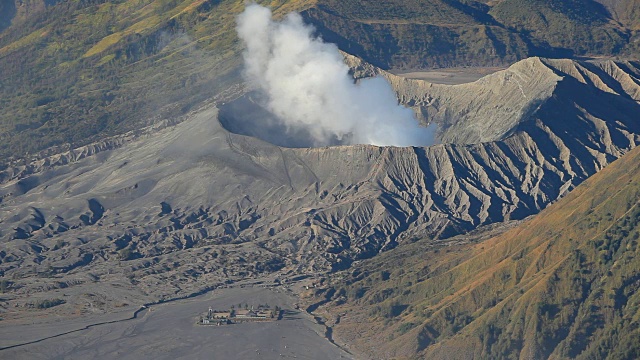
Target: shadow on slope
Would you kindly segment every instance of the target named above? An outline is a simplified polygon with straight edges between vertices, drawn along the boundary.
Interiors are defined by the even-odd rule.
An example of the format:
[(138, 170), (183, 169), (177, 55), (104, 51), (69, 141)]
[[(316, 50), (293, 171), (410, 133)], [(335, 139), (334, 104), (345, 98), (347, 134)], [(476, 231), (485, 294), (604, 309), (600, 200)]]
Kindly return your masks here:
[(400, 247), (356, 267), (341, 280), (335, 280), (333, 302), (326, 308), (333, 314), (341, 314), (336, 333), (383, 358), (416, 357), (435, 359), (504, 358), (636, 358), (640, 355), (638, 310), (640, 306), (640, 268), (638, 240), (640, 234), (640, 151), (636, 149), (587, 181), (562, 200), (531, 220), (505, 233), (481, 242), (441, 247), (418, 243)]
[(4, 30), (10, 26), (12, 21), (16, 14), (16, 9), (14, 0), (4, 0), (0, 2), (0, 32), (4, 31)]
[(328, 144), (323, 144), (319, 146), (316, 140), (306, 129), (299, 127), (287, 126), (277, 119), (278, 118), (260, 104), (263, 102), (258, 93), (249, 93), (241, 97), (228, 103), (219, 106), (219, 121), (224, 128), (232, 133), (254, 137), (275, 145), (291, 148), (306, 148), (330, 146), (344, 145), (348, 143), (347, 139), (340, 140), (334, 137)]

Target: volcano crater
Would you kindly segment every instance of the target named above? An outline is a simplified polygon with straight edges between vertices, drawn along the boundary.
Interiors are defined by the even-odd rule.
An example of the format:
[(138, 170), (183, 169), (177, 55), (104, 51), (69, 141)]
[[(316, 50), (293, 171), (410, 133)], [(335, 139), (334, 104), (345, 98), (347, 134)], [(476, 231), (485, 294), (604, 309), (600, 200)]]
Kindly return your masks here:
[(232, 133), (256, 138), (274, 145), (289, 148), (320, 148), (329, 146), (350, 145), (350, 138), (346, 136), (340, 139), (334, 135), (327, 141), (320, 141), (313, 136), (306, 127), (282, 123), (275, 114), (266, 109), (266, 100), (257, 92), (250, 92), (225, 104), (219, 105), (218, 119), (223, 128)]

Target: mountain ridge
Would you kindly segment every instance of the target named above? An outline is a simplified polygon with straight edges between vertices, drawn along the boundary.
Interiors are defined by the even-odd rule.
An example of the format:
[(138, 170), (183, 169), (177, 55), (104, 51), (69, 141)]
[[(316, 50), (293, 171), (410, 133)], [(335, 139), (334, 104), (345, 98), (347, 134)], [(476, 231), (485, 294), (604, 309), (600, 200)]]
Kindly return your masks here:
[[(132, 278), (147, 297), (161, 298), (174, 291), (180, 294), (200, 291), (203, 283), (215, 283), (279, 270), (289, 274), (340, 270), (401, 244), (425, 237), (444, 239), (495, 222), (523, 218), (536, 213), (637, 145), (640, 135), (635, 112), (624, 110), (639, 106), (631, 94), (609, 94), (567, 75), (550, 87), (557, 90), (542, 103), (532, 119), (505, 127), (511, 131), (485, 134), (499, 139), (491, 142), (446, 143), (424, 148), (382, 148), (366, 145), (319, 148), (283, 148), (225, 130), (217, 120), (218, 112), (213, 106), (194, 113), (183, 122), (127, 139), (115, 139), (73, 151), (5, 168), (0, 187), (0, 232), (4, 245), (0, 271), (19, 280), (21, 294), (42, 292), (43, 284), (56, 283), (89, 272), (100, 278), (114, 278), (112, 266), (119, 270), (120, 282)], [(391, 78), (397, 92), (408, 99), (444, 96), (466, 98), (465, 91), (496, 91), (494, 81), (510, 77), (514, 70), (506, 70), (478, 83), (445, 87), (399, 78)], [(425, 106), (423, 121), (447, 122), (435, 116), (427, 104), (415, 102), (414, 106)], [(514, 67), (533, 65), (549, 70), (541, 59), (531, 59)], [(509, 82), (502, 90), (521, 96), (517, 83)], [(602, 72), (599, 76), (613, 89), (620, 82)], [(611, 109), (609, 117), (598, 118), (600, 109)], [(225, 249), (226, 257), (213, 257), (215, 249)], [(452, 114), (462, 102), (448, 102)], [(33, 278), (50, 270), (54, 277)], [(191, 258), (196, 252), (202, 256), (197, 262)], [(179, 274), (198, 274), (182, 278)], [(574, 101), (585, 94), (583, 102)]]
[(367, 263), (361, 263), (345, 273), (333, 275), (332, 285), (315, 290), (317, 298), (323, 299), (324, 314), (333, 320), (329, 323), (343, 340), (378, 358), (432, 358), (436, 359), (503, 358), (635, 358), (640, 350), (635, 340), (638, 329), (638, 297), (640, 268), (637, 259), (639, 182), (638, 149), (633, 150), (585, 182), (560, 201), (511, 230), (481, 239), (462, 236), (456, 241), (436, 243), (421, 241), (394, 249)]

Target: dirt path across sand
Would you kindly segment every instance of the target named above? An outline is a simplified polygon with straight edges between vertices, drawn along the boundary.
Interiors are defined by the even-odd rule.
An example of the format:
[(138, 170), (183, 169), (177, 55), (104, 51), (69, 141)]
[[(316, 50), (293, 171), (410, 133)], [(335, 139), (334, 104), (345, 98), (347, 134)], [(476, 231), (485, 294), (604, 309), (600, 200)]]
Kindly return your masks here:
[[(51, 333), (47, 338), (0, 350), (0, 358), (23, 359), (52, 359), (56, 358), (75, 359), (101, 358), (106, 359), (292, 359), (351, 359), (351, 355), (330, 342), (325, 336), (325, 327), (317, 323), (310, 314), (294, 309), (295, 297), (283, 288), (265, 288), (256, 286), (241, 288), (223, 288), (194, 298), (157, 305), (139, 311), (135, 318), (127, 319), (118, 318), (111, 323), (95, 324), (66, 333)], [(201, 326), (196, 324), (198, 317), (211, 306), (218, 309), (228, 308), (239, 303), (257, 304), (268, 304), (286, 309), (284, 319), (273, 322), (249, 323), (224, 326)], [(18, 331), (27, 332), (31, 329), (22, 326)]]

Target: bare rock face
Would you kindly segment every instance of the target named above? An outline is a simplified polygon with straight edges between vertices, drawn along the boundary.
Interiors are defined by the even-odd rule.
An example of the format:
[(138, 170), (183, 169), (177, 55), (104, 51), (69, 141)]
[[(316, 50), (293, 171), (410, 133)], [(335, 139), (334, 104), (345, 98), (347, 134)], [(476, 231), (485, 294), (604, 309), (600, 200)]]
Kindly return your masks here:
[(381, 71), (351, 58), (355, 76), (381, 74), (390, 80), (402, 102), (415, 108), (425, 123), (438, 123), (441, 144), (425, 148), (385, 148), (365, 145), (318, 148), (285, 148), (226, 131), (218, 122), (216, 109), (203, 110), (182, 123), (131, 139), (118, 138), (5, 169), (0, 176), (0, 273), (12, 277), (25, 294), (38, 288), (23, 278), (46, 272), (62, 278), (90, 272), (94, 278), (108, 279), (116, 265), (146, 293), (158, 297), (203, 289), (207, 282), (273, 271), (303, 272), (345, 268), (354, 260), (366, 258), (416, 237), (445, 238), (487, 224), (534, 214), (637, 145), (640, 138), (640, 65), (629, 62), (584, 62), (531, 58), (470, 84), (448, 86), (401, 78)]
[[(610, 60), (582, 62), (564, 59), (546, 59), (535, 57), (523, 60), (502, 71), (488, 75), (473, 83), (457, 85), (432, 84), (421, 80), (408, 79), (388, 73), (363, 62), (358, 58), (344, 53), (346, 63), (351, 67), (355, 78), (382, 76), (387, 78), (394, 88), (401, 103), (413, 107), (425, 123), (437, 122), (440, 126), (440, 138), (443, 143), (468, 144), (497, 141), (505, 138), (516, 131), (519, 124), (535, 120), (542, 108), (549, 107), (549, 102), (558, 105), (552, 100), (576, 101), (576, 106), (588, 113), (596, 111), (598, 105), (608, 102), (593, 102), (593, 96), (600, 93), (613, 99), (617, 97), (638, 102), (640, 98), (640, 63), (625, 61), (618, 62)], [(615, 111), (614, 105), (600, 110)], [(544, 118), (550, 125), (555, 122), (553, 118)], [(621, 114), (628, 117), (635, 114)], [(570, 116), (559, 114), (564, 118)], [(613, 118), (619, 115), (609, 115)], [(585, 98), (579, 96), (590, 95)]]

